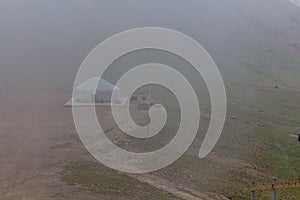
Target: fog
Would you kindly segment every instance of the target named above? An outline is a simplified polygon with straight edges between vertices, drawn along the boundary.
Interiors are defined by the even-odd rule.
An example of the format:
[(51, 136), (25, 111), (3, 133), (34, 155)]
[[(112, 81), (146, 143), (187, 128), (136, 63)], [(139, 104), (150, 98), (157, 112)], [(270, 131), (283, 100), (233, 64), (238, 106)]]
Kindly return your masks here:
[[(278, 178), (278, 183), (300, 181), (299, 147), (300, 133), (300, 13), (299, 0), (94, 0), (0, 0), (0, 187), (0, 199), (59, 199), (64, 200), (101, 199), (105, 200), (120, 199), (249, 199), (251, 193), (247, 189), (253, 181), (260, 185), (271, 184), (274, 177)], [(124, 150), (135, 152), (149, 152), (160, 149), (173, 141), (180, 141), (176, 135), (181, 123), (186, 127), (183, 137), (193, 133), (192, 125), (199, 124), (199, 128), (194, 128), (196, 136), (192, 144), (183, 156), (167, 167), (149, 174), (125, 174), (114, 171), (99, 162), (87, 151), (86, 144), (79, 133), (73, 111), (78, 109), (79, 117), (98, 94), (88, 94), (81, 99), (71, 98), (74, 79), (81, 64), (88, 54), (101, 42), (113, 35), (126, 30), (141, 27), (163, 27), (179, 31), (191, 37), (204, 47), (216, 63), (224, 80), (226, 95), (222, 96), (223, 86), (209, 89), (217, 94), (211, 99), (204, 81), (191, 64), (184, 58), (166, 51), (149, 49), (130, 52), (118, 58), (105, 72), (104, 78), (114, 84), (126, 72), (135, 66), (147, 63), (160, 63), (174, 68), (190, 82), (197, 96), (202, 117), (184, 119), (183, 111), (188, 111), (188, 116), (198, 108), (181, 110), (182, 104), (167, 87), (148, 85), (137, 92), (130, 98), (130, 114), (134, 122), (142, 126), (150, 123), (152, 105), (162, 104), (167, 112), (168, 118), (161, 132), (150, 138), (135, 138), (121, 130), (112, 113), (109, 103), (99, 104), (96, 109), (99, 122), (107, 139)], [(199, 159), (199, 148), (204, 145), (210, 125), (215, 126), (226, 118), (224, 128), (213, 132), (222, 134), (212, 152), (203, 159)], [(300, 191), (280, 190), (279, 199), (299, 199)], [(99, 134), (88, 124), (94, 120), (83, 115), (80, 121), (86, 122), (88, 128), (83, 128), (85, 138), (90, 131)], [(127, 162), (126, 158), (112, 157), (110, 153), (120, 152), (108, 150), (97, 151), (109, 156), (109, 160)], [(183, 87), (183, 95), (188, 100), (186, 105), (195, 106), (191, 98), (193, 94)], [(270, 199), (271, 192), (256, 192), (256, 199)], [(168, 154), (151, 159), (149, 164), (155, 166), (155, 162), (168, 160)], [(63, 105), (70, 99), (85, 105), (71, 108)], [(126, 127), (132, 128), (127, 115), (120, 114)], [(179, 86), (180, 82), (172, 78), (171, 85)], [(174, 154), (182, 146), (179, 142), (174, 148)], [(87, 137), (94, 145), (96, 136)], [(133, 163), (144, 164), (143, 160), (135, 159)], [(209, 79), (212, 85), (219, 82), (214, 79)], [(209, 68), (205, 69), (211, 73), (219, 74)], [(163, 74), (156, 71), (152, 77)], [(197, 51), (192, 51), (194, 57), (198, 56)], [(162, 112), (161, 106), (155, 106)], [(97, 148), (90, 148), (94, 153)], [(216, 123), (211, 123), (214, 118)]]
[[(158, 1), (146, 1), (132, 0), (128, 1), (92, 0), (85, 1), (81, 0), (55, 0), (51, 1), (43, 0), (0, 0), (0, 81), (1, 85), (0, 89), (12, 92), (28, 91), (71, 91), (74, 77), (81, 63), (88, 53), (99, 43), (113, 34), (132, 28), (148, 26), (166, 27), (180, 31), (192, 37), (203, 45), (217, 63), (225, 79), (232, 80), (239, 76), (231, 77), (231, 69), (257, 70), (257, 67), (272, 65), (277, 58), (276, 51), (280, 52), (282, 48), (281, 44), (274, 43), (274, 39), (279, 39), (291, 41), (299, 40), (299, 29), (294, 28), (300, 23), (300, 15), (296, 7), (286, 0), (277, 0), (270, 6), (270, 0), (262, 1), (239, 1), (235, 0), (205, 1), (199, 1), (193, 0), (188, 2), (176, 0)], [(295, 68), (297, 62), (292, 61), (288, 64), (291, 69)], [(273, 52), (266, 53), (271, 47)], [(268, 62), (264, 61), (266, 57), (270, 58)], [(244, 70), (235, 72), (241, 74)], [(273, 20), (279, 23), (274, 24)]]

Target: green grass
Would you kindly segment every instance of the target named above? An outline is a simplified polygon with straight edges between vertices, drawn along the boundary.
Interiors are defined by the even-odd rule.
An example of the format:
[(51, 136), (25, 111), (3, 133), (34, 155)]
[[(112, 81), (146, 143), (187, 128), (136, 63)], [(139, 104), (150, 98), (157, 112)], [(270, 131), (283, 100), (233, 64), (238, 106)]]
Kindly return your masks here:
[[(278, 178), (278, 182), (289, 182), (300, 181), (300, 144), (297, 139), (289, 136), (289, 134), (296, 134), (300, 132), (296, 130), (300, 123), (300, 106), (298, 103), (300, 99), (299, 93), (287, 90), (281, 90), (277, 91), (270, 89), (259, 90), (258, 88), (255, 100), (251, 99), (245, 102), (242, 106), (249, 107), (245, 109), (239, 108), (242, 118), (247, 119), (253, 123), (250, 127), (254, 137), (257, 137), (261, 145), (260, 146), (259, 156), (254, 160), (254, 164), (263, 172), (268, 176), (264, 177), (258, 177), (252, 180), (258, 182), (258, 184), (270, 184), (272, 176)], [(295, 200), (299, 198), (300, 194), (300, 189), (287, 190), (279, 191), (279, 199), (288, 199)], [(262, 196), (258, 199), (268, 199), (271, 195), (267, 192), (260, 194)], [(258, 123), (266, 125), (265, 127), (252, 125)], [(257, 112), (258, 108), (263, 108), (264, 112)]]
[[(189, 152), (172, 165), (157, 173), (174, 182), (179, 182), (200, 191), (206, 191), (220, 193), (228, 197), (235, 199), (249, 199), (250, 193), (247, 189), (253, 180), (259, 184), (270, 184), (274, 177), (278, 178), (278, 182), (292, 182), (300, 180), (300, 144), (297, 139), (289, 136), (289, 134), (297, 134), (297, 128), (300, 124), (300, 94), (293, 91), (285, 90), (277, 90), (270, 88), (247, 88), (247, 93), (243, 97), (239, 97), (240, 103), (233, 106), (229, 106), (228, 113), (228, 119), (232, 114), (239, 117), (235, 120), (227, 119), (223, 133), (217, 145), (213, 151), (223, 158), (234, 158), (253, 166), (256, 173), (248, 173), (246, 168), (240, 168), (222, 163), (214, 162), (207, 160), (199, 160), (193, 149), (199, 148), (199, 146), (192, 147)], [(279, 191), (279, 199), (297, 200), (300, 195), (300, 189), (293, 189), (289, 190)], [(270, 199), (270, 192), (260, 192), (256, 194), (258, 199)], [(229, 103), (234, 102), (238, 98), (238, 97), (229, 96)], [(244, 123), (249, 120), (250, 124)], [(258, 112), (262, 110), (265, 112)]]
[[(203, 192), (210, 192), (222, 194), (227, 197), (241, 200), (250, 198), (249, 186), (253, 180), (258, 184), (270, 184), (275, 176), (279, 182), (289, 182), (300, 181), (300, 142), (288, 135), (298, 133), (297, 128), (300, 124), (300, 94), (290, 90), (284, 89), (262, 88), (250, 86), (246, 88), (231, 88), (228, 98), (229, 103), (227, 120), (221, 137), (213, 152), (225, 160), (221, 162), (206, 159), (200, 160), (197, 156), (200, 144), (208, 125), (208, 120), (202, 117), (200, 125), (200, 131), (194, 143), (187, 153), (174, 163), (166, 168), (154, 173), (172, 182), (188, 188)], [(176, 199), (167, 193), (129, 177), (95, 163), (73, 163), (65, 167), (62, 178), (67, 184), (80, 184), (85, 190), (110, 196), (120, 196), (132, 199)], [(170, 141), (172, 134), (176, 128), (176, 114), (177, 110), (171, 107), (176, 105), (176, 101), (169, 109), (171, 110), (170, 121), (159, 136), (146, 140), (131, 140), (127, 138), (119, 143), (126, 149), (132, 149), (146, 151), (158, 148)], [(298, 200), (300, 193), (300, 189), (278, 191), (278, 199), (285, 200)], [(225, 162), (231, 158), (250, 165), (250, 169)], [(271, 196), (271, 192), (258, 192), (256, 195), (257, 199), (268, 200)], [(210, 110), (203, 106), (202, 114), (209, 114)], [(233, 115), (237, 116), (236, 121), (229, 118)], [(164, 91), (162, 100), (166, 99)]]

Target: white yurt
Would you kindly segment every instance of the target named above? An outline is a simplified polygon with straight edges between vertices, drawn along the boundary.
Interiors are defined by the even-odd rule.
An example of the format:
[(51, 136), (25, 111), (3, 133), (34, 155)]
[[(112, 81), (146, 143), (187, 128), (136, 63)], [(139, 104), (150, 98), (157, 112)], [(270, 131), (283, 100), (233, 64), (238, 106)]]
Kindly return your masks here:
[[(111, 102), (116, 103), (121, 103), (121, 100), (120, 89), (102, 78), (98, 77), (93, 77), (84, 82), (77, 87), (76, 87), (74, 92), (73, 95), (73, 99), (75, 103), (107, 103)], [(112, 99), (112, 95), (114, 91), (115, 93), (114, 99)]]

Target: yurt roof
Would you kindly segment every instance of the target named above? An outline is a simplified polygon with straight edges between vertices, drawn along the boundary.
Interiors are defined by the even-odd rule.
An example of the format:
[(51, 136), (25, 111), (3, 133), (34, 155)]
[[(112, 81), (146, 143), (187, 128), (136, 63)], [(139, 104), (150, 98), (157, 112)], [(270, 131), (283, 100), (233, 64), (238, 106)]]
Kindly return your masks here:
[(99, 77), (94, 77), (92, 78), (91, 78), (79, 85), (76, 89), (76, 91), (95, 91), (96, 88), (99, 93), (101, 91), (113, 91), (114, 89), (118, 89), (117, 87), (104, 79)]

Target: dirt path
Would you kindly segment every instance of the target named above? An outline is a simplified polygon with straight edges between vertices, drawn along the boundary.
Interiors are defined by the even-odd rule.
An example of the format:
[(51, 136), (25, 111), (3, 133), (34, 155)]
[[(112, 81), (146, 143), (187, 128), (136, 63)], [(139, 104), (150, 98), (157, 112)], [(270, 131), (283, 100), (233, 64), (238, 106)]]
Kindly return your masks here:
[(214, 194), (208, 193), (204, 193), (188, 188), (183, 188), (161, 177), (156, 176), (156, 175), (149, 174), (145, 174), (139, 175), (141, 174), (136, 174), (132, 175), (132, 174), (127, 175), (140, 181), (141, 182), (146, 183), (152, 186), (165, 191), (177, 197), (181, 198), (185, 200), (227, 200), (227, 198)]

